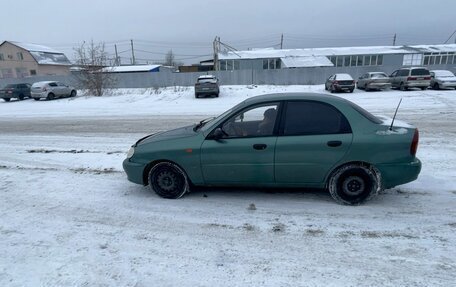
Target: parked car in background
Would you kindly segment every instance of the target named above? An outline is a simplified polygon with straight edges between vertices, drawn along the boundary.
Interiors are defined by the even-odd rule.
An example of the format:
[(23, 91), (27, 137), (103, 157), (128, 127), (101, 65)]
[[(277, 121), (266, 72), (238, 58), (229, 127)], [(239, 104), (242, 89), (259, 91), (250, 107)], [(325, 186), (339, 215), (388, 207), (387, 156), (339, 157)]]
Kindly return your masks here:
[(325, 90), (328, 90), (332, 92), (332, 93), (337, 92), (347, 91), (351, 93), (355, 88), (355, 82), (351, 75), (343, 73), (339, 73), (341, 74), (335, 74), (329, 77), (326, 81), (325, 86)]
[(426, 68), (422, 67), (412, 67), (408, 68), (404, 68), (394, 71), (390, 76), (391, 83), (393, 88), (397, 88), (401, 90), (406, 90), (410, 88), (419, 88), (423, 90), (427, 89), (429, 87), (431, 79), (430, 71)]
[(391, 84), (388, 75), (382, 72), (368, 72), (358, 78), (357, 87), (359, 89), (363, 89), (367, 91), (372, 90), (382, 90), (386, 89), (391, 88)]
[(20, 100), (24, 100), (26, 98), (30, 98), (31, 96), (31, 85), (27, 83), (20, 83), (18, 84), (10, 84), (6, 85), (3, 89), (0, 89), (0, 98), (8, 102), (9, 101), (13, 98), (16, 98)]
[(213, 96), (218, 97), (219, 95), (219, 82), (217, 78), (215, 76), (211, 75), (205, 75), (198, 77), (197, 81), (195, 84), (195, 98), (199, 98), (201, 96)]
[(415, 180), (420, 173), (421, 163), (416, 156), (419, 136), (417, 128), (396, 120), (392, 126), (390, 118), (378, 118), (355, 104), (342, 98), (324, 94), (299, 93), (265, 95), (249, 98), (217, 117), (201, 121), (196, 124), (169, 131), (153, 134), (140, 139), (131, 147), (122, 165), (129, 180), (138, 184), (149, 185), (152, 191), (165, 198), (180, 198), (193, 186), (234, 186), (326, 188), (337, 202), (345, 204), (361, 204), (385, 188), (389, 188)]
[(431, 80), (430, 84), (431, 88), (438, 90), (440, 89), (451, 88), (455, 88), (456, 90), (456, 77), (451, 71), (445, 70), (434, 70), (430, 71), (431, 76)]
[(75, 88), (67, 85), (60, 82), (52, 81), (43, 81), (41, 82), (37, 82), (32, 85), (31, 90), (31, 95), (35, 100), (39, 100), (43, 98), (47, 100), (51, 100), (56, 98), (65, 97), (72, 97), (76, 96), (77, 92)]

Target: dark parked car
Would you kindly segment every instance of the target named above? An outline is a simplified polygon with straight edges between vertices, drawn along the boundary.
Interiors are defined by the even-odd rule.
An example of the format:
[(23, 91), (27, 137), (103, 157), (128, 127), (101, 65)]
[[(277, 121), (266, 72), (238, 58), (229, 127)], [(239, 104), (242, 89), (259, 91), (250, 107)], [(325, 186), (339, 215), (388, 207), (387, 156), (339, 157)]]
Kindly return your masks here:
[(398, 88), (401, 90), (407, 90), (410, 88), (419, 88), (423, 90), (427, 89), (430, 85), (431, 77), (430, 72), (427, 68), (419, 67), (413, 67), (409, 68), (404, 68), (394, 71), (390, 76), (390, 80), (393, 88)]
[(368, 72), (358, 78), (357, 87), (359, 89), (363, 89), (367, 91), (372, 90), (382, 90), (386, 89), (391, 88), (391, 85), (389, 77), (384, 73), (382, 72)]
[(26, 98), (30, 98), (31, 96), (31, 85), (27, 83), (20, 83), (18, 84), (10, 84), (6, 86), (2, 89), (0, 89), (0, 98), (8, 102), (9, 101), (13, 98), (16, 98), (20, 100), (24, 100)]
[(337, 92), (347, 91), (351, 93), (355, 88), (355, 82), (351, 75), (341, 73), (343, 74), (335, 74), (329, 77), (326, 81), (325, 86), (325, 90), (328, 90), (332, 92), (332, 93)]
[(205, 75), (198, 77), (197, 81), (195, 84), (195, 98), (199, 98), (201, 96), (213, 96), (218, 97), (219, 95), (219, 84), (218, 80), (215, 76), (211, 75)]
[(266, 95), (249, 98), (216, 118), (201, 121), (197, 124), (173, 130), (150, 135), (138, 140), (129, 151), (123, 165), (129, 180), (135, 183), (147, 185), (160, 196), (166, 198), (178, 198), (188, 192), (191, 186), (234, 186), (327, 188), (336, 201), (346, 204), (358, 204), (370, 198), (385, 188), (389, 188), (415, 180), (420, 172), (422, 163), (416, 157), (419, 136), (416, 128), (397, 120), (391, 128), (391, 119), (376, 117), (353, 103), (341, 98), (323, 94), (290, 93)]

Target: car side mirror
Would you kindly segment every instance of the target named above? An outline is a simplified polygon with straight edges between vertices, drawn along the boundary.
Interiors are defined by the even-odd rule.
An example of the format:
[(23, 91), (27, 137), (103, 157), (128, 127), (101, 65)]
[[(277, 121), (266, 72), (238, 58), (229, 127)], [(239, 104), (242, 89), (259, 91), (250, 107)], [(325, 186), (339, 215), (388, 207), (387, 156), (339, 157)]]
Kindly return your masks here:
[(215, 129), (212, 134), (211, 139), (218, 140), (224, 137), (225, 135), (225, 134), (221, 128), (219, 127)]

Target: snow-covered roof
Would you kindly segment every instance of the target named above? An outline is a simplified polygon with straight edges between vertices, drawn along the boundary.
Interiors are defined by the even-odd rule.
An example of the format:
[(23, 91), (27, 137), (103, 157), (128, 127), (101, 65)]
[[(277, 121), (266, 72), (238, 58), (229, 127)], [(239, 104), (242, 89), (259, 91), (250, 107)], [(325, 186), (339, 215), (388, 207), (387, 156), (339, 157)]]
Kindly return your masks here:
[(34, 44), (17, 42), (15, 41), (6, 41), (2, 43), (8, 42), (29, 52), (32, 56), (37, 62), (38, 64), (43, 65), (60, 65), (67, 66), (71, 65), (71, 63), (64, 53), (58, 51), (46, 46)]
[(281, 58), (282, 61), (285, 66), (285, 67), (289, 68), (304, 67), (315, 67), (334, 66), (334, 65), (327, 57), (323, 56), (306, 56), (302, 57), (288, 56), (290, 57), (285, 57)]
[(297, 57), (320, 56), (347, 55), (379, 54), (406, 54), (415, 53), (438, 52), (456, 52), (456, 44), (447, 44), (445, 45), (426, 45), (404, 46), (375, 46), (353, 47), (341, 47), (319, 48), (295, 49), (271, 49), (269, 48), (244, 51), (240, 51), (221, 53), (218, 56), (220, 60), (239, 59), (251, 59), (274, 58)]
[(161, 65), (130, 65), (126, 66), (116, 66), (103, 68), (103, 72), (119, 73), (126, 72), (158, 72)]
[(18, 42), (14, 41), (7, 41), (13, 44), (30, 52), (42, 52), (46, 53), (63, 54), (62, 52), (56, 50), (46, 46), (35, 44)]

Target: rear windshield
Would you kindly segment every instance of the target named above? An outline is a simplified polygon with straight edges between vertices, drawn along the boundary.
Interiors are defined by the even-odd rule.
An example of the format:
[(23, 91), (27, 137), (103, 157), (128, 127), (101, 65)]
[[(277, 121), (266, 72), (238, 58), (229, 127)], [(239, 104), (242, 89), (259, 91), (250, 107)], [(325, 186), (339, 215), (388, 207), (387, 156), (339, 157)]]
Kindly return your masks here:
[(361, 107), (352, 102), (349, 102), (352, 107), (363, 116), (369, 120), (370, 121), (376, 124), (380, 124), (384, 122), (378, 118), (367, 111)]
[(411, 74), (413, 76), (430, 75), (430, 74), (429, 70), (425, 69), (412, 69)]
[(6, 88), (16, 88), (16, 84), (9, 84), (4, 87)]
[(387, 78), (388, 76), (386, 74), (382, 73), (375, 73), (374, 75), (373, 73), (371, 77), (374, 78)]
[(198, 79), (198, 83), (215, 83), (216, 81), (215, 79), (211, 78), (204, 78), (202, 79)]

